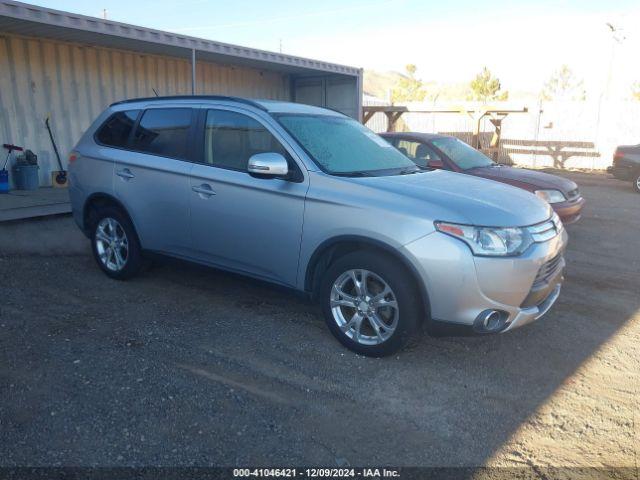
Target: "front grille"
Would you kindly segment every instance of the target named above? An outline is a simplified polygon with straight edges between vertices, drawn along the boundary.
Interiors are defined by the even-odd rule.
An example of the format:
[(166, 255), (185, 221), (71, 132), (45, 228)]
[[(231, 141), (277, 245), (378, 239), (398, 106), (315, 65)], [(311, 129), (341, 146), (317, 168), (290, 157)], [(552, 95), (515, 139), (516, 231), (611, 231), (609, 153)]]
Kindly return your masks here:
[(546, 262), (541, 266), (535, 279), (532, 288), (535, 289), (549, 282), (556, 274), (561, 266), (563, 257), (562, 258), (562, 253), (558, 253), (557, 255)]
[(534, 242), (545, 242), (553, 238), (559, 234), (561, 230), (562, 226), (560, 220), (555, 213), (552, 218), (546, 221), (539, 224), (527, 227), (532, 238)]

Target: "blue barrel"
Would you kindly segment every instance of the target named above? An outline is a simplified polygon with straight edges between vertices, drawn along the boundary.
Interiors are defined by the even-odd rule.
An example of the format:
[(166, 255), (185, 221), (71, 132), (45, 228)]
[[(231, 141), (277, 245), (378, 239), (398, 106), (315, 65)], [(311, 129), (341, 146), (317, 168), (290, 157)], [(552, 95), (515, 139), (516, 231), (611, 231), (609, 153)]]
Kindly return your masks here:
[(0, 194), (7, 193), (9, 192), (9, 186), (8, 171), (4, 169), (0, 170)]
[(39, 184), (38, 165), (15, 165), (13, 168), (14, 181), (17, 189), (22, 190), (38, 190)]

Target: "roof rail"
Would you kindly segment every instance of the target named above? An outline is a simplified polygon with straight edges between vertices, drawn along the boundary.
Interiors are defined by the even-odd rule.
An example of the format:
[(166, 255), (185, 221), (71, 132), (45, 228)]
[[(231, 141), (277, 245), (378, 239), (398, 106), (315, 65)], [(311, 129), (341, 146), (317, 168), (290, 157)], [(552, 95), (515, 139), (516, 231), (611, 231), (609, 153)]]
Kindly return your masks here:
[(118, 105), (143, 101), (152, 101), (175, 100), (224, 100), (247, 104), (265, 111), (269, 111), (264, 106), (257, 102), (249, 99), (238, 97), (214, 95), (176, 95), (174, 96), (161, 96), (151, 97), (133, 98), (112, 103), (110, 107)]

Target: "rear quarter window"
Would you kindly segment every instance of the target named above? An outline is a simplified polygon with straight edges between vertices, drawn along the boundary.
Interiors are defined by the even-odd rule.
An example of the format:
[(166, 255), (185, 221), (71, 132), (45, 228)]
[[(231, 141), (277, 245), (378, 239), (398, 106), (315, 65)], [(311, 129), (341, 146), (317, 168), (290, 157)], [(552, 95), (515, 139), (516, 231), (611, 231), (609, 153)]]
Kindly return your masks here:
[(130, 110), (128, 111), (118, 112), (109, 117), (98, 130), (95, 137), (98, 143), (109, 146), (122, 148), (126, 147), (132, 130), (134, 126), (140, 110)]

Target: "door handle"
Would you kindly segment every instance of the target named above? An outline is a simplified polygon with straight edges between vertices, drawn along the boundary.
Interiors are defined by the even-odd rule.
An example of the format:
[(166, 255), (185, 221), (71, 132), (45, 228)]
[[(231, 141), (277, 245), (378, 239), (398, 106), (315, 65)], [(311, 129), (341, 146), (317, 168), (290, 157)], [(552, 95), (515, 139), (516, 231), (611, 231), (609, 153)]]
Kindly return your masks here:
[(211, 187), (211, 186), (205, 183), (198, 186), (192, 186), (192, 190), (197, 193), (202, 197), (200, 198), (208, 198), (216, 194)]
[(122, 178), (122, 179), (127, 181), (135, 177), (128, 168), (124, 168), (124, 169), (117, 171), (116, 174), (117, 175)]

